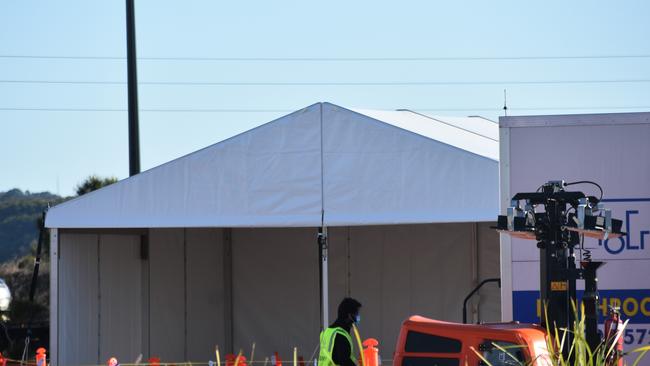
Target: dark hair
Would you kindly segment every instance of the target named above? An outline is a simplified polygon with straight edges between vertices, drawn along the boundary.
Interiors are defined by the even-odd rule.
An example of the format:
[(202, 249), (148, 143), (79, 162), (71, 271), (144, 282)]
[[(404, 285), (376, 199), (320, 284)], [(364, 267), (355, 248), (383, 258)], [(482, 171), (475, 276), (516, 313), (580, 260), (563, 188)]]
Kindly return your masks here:
[(341, 302), (338, 307), (338, 319), (347, 319), (349, 315), (356, 315), (362, 306), (360, 302), (352, 298), (344, 298)]

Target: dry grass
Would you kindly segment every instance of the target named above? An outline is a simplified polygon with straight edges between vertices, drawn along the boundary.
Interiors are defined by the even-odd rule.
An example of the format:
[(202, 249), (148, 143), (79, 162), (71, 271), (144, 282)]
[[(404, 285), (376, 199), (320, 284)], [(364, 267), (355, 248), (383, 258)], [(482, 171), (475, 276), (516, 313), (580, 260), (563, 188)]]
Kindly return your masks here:
[[(585, 337), (585, 319), (584, 305), (579, 312), (574, 304), (575, 320), (572, 329), (560, 329), (547, 327), (547, 334), (551, 335), (546, 340), (547, 355), (538, 355), (535, 359), (524, 362), (519, 361), (509, 350), (502, 347), (497, 344), (492, 344), (498, 349), (510, 357), (509, 363), (519, 366), (616, 366), (619, 356), (614, 348), (617, 341), (622, 335), (628, 321), (620, 328), (614, 339), (605, 340), (592, 351)], [(650, 346), (645, 346), (625, 352), (622, 356), (625, 364), (627, 364), (627, 356), (634, 360), (631, 366), (636, 366), (650, 350)], [(490, 366), (494, 366), (479, 352), (471, 348), (483, 362)], [(570, 335), (574, 335), (571, 344), (567, 344)], [(562, 350), (568, 348), (568, 355), (563, 354)]]

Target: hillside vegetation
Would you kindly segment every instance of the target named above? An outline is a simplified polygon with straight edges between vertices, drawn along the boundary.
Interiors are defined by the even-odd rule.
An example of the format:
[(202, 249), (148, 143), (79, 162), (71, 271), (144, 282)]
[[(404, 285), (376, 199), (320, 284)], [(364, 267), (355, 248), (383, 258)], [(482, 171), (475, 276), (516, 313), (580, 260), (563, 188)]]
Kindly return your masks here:
[[(35, 260), (35, 256), (40, 227), (42, 226), (42, 213), (48, 206), (53, 206), (72, 197), (62, 197), (46, 192), (36, 193), (24, 192), (19, 189), (13, 189), (6, 192), (0, 192), (0, 278), (4, 279), (11, 291), (13, 299), (8, 316), (10, 322), (19, 324), (31, 320), (35, 322), (47, 322), (49, 305), (49, 277), (50, 273), (49, 258), (49, 231), (44, 231), (46, 235), (41, 253), (42, 258), (35, 295), (34, 303), (30, 304), (28, 300)], [(118, 181), (115, 177), (104, 178), (92, 175), (75, 187), (77, 196), (87, 193)]]
[(18, 189), (14, 189), (6, 192), (0, 192), (0, 263), (27, 255), (34, 249), (39, 233), (38, 223), (43, 211), (50, 205), (54, 205), (62, 201), (62, 197), (47, 192), (37, 193), (24, 192)]

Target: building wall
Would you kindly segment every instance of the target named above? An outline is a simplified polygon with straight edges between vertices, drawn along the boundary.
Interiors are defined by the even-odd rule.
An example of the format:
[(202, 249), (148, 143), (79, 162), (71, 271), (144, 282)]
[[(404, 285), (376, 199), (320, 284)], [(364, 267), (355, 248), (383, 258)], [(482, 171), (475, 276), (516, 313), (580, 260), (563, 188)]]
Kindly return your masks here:
[[(152, 229), (142, 238), (138, 235), (61, 233), (59, 271), (59, 365), (103, 364), (108, 357), (115, 356), (123, 363), (132, 362), (138, 355), (159, 357), (165, 362), (214, 360), (215, 346), (219, 346), (223, 354), (242, 350), (247, 357), (256, 343), (255, 359), (260, 361), (278, 351), (284, 360), (291, 360), (293, 347), (298, 347), (299, 354), (308, 360), (316, 350), (320, 322), (317, 230), (313, 228), (286, 229)], [(333, 228), (329, 230), (330, 320), (335, 319), (337, 303), (345, 296), (357, 297), (364, 305), (360, 330), (363, 336), (379, 339), (382, 358), (390, 359), (401, 322), (410, 315), (416, 314), (444, 320), (461, 321), (462, 299), (479, 280), (499, 275), (498, 235), (482, 224), (444, 224)], [(489, 284), (472, 302), (470, 320), (497, 321), (500, 313), (498, 288)], [(140, 240), (148, 241), (148, 256), (141, 253)]]

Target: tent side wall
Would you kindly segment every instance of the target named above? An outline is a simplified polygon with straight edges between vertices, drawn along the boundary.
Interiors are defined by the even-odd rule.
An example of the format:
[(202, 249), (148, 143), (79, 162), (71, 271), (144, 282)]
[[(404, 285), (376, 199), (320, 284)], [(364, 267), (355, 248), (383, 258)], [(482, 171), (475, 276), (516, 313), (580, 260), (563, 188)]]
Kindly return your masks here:
[(149, 233), (149, 279), (150, 323), (149, 354), (171, 362), (205, 360), (212, 357), (215, 344), (223, 345), (225, 341), (225, 330), (223, 325), (226, 317), (224, 295), (226, 284), (223, 270), (224, 256), (224, 229), (151, 229)]
[(58, 364), (63, 365), (92, 364), (98, 363), (99, 343), (99, 324), (98, 257), (99, 236), (95, 234), (67, 234), (59, 233), (60, 248), (58, 252), (58, 298), (56, 319), (58, 324), (58, 331), (49, 338), (58, 341), (57, 346)]
[(275, 352), (279, 352), (282, 358), (288, 361), (291, 359), (291, 350), (295, 346), (305, 358), (309, 358), (318, 341), (318, 334), (320, 327), (318, 257), (316, 242), (316, 228), (281, 229), (233, 229), (232, 241), (233, 263), (232, 270), (233, 288), (233, 337), (234, 351), (239, 349), (250, 350), (252, 343), (256, 341), (256, 353), (261, 360)]
[[(377, 338), (380, 342), (381, 358), (391, 359), (401, 323), (409, 316), (416, 314), (437, 319), (460, 322), (462, 318), (462, 302), (465, 297), (480, 280), (499, 276), (499, 246), (498, 237), (488, 223), (458, 223), (454, 224), (406, 225), (330, 228), (330, 314), (336, 314), (337, 300), (348, 295), (358, 298), (364, 306), (360, 328), (363, 336)], [(468, 307), (468, 320), (498, 321), (500, 316), (499, 291), (496, 285), (484, 288)]]
[[(88, 234), (63, 231), (59, 233), (58, 291), (57, 318), (58, 363), (62, 365), (101, 364), (110, 357), (115, 356), (121, 360), (135, 360), (139, 354), (160, 356), (169, 361), (202, 360), (210, 357), (215, 344), (224, 344), (224, 331), (222, 325), (225, 317), (223, 297), (223, 229), (161, 229), (150, 231), (149, 235), (117, 234)], [(149, 240), (148, 257), (141, 252), (141, 240)]]
[[(248, 354), (252, 343), (256, 342), (256, 359), (260, 360), (276, 351), (285, 359), (289, 359), (294, 345), (307, 360), (318, 343), (319, 318), (318, 253), (315, 228), (274, 229), (154, 229), (134, 234), (60, 232), (58, 327), (58, 365), (102, 364), (110, 355), (129, 363), (141, 353), (146, 357), (159, 356), (165, 362), (204, 361), (214, 358), (214, 346), (218, 344), (224, 353), (244, 349)], [(362, 336), (379, 338), (382, 358), (391, 358), (400, 323), (409, 315), (418, 314), (445, 320), (460, 321), (463, 298), (477, 282), (485, 278), (498, 276), (498, 238), (487, 223), (440, 224), (349, 227), (331, 228), (330, 233), (330, 314), (335, 318), (337, 302), (344, 296), (358, 297), (364, 305)], [(499, 289), (488, 287), (472, 302), (470, 318), (491, 321), (499, 320)], [(140, 240), (148, 241), (148, 253), (140, 252)]]
[(117, 349), (125, 359), (135, 359), (143, 348), (143, 340), (142, 331), (144, 318), (142, 312), (143, 290), (143, 264), (139, 257), (140, 235), (127, 235), (71, 234), (59, 233), (58, 270), (58, 360), (60, 364), (70, 365), (79, 364), (97, 364)]

